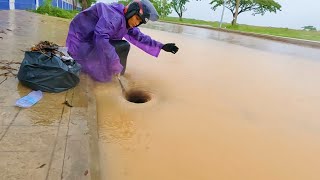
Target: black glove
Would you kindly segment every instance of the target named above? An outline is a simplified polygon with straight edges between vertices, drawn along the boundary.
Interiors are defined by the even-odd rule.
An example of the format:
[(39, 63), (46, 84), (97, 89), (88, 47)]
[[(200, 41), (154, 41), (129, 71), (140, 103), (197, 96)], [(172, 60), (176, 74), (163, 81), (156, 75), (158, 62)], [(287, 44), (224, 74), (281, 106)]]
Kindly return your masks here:
[(164, 44), (162, 48), (164, 51), (173, 53), (174, 55), (177, 51), (178, 53), (179, 48), (174, 44), (176, 43), (166, 43), (168, 44)]

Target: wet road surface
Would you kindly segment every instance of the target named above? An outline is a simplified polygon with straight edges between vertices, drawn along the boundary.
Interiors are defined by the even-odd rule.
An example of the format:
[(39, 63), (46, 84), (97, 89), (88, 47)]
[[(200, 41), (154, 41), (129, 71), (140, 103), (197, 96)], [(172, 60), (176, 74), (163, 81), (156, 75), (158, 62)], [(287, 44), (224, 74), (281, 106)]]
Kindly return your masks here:
[(158, 30), (170, 32), (177, 33), (189, 36), (196, 38), (210, 39), (227, 42), (233, 44), (270, 52), (295, 56), (303, 57), (315, 60), (319, 60), (320, 54), (319, 49), (301, 46), (287, 43), (279, 42), (271, 40), (247, 36), (242, 35), (233, 33), (228, 33), (201, 28), (186, 26), (179, 25), (168, 23), (159, 22), (156, 22), (145, 25), (145, 27)]
[[(175, 42), (181, 50), (175, 55), (162, 52), (158, 59), (149, 56), (133, 46), (129, 56), (127, 75), (122, 78), (127, 89), (138, 89), (147, 91), (153, 99), (145, 104), (136, 104), (126, 101), (122, 95), (120, 86), (116, 80), (108, 84), (97, 84), (96, 91), (98, 102), (98, 114), (101, 143), (101, 162), (104, 169), (102, 177), (113, 180), (163, 179), (186, 179), (190, 180), (199, 179), (206, 180), (219, 179), (248, 180), (263, 179), (270, 180), (316, 179), (320, 178), (317, 168), (320, 164), (320, 142), (319, 138), (320, 120), (319, 104), (320, 100), (320, 65), (317, 59), (320, 50), (254, 38), (236, 35), (231, 35), (234, 41), (228, 42), (205, 37), (203, 32), (210, 34), (207, 30), (194, 28), (193, 35), (148, 29), (142, 29), (145, 33), (163, 42)], [(187, 27), (187, 31), (192, 31)]]

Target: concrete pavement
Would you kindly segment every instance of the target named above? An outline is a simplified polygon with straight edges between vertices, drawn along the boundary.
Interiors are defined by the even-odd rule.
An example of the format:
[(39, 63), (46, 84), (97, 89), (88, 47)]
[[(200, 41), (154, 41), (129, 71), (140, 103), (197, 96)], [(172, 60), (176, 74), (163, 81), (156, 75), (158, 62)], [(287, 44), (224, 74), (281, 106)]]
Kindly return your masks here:
[[(31, 92), (31, 89), (21, 85), (15, 75), (20, 67), (18, 63), (22, 61), (24, 53), (21, 50), (27, 49), (40, 40), (48, 40), (63, 46), (68, 24), (68, 21), (57, 18), (43, 16), (24, 11), (0, 11), (0, 56), (1, 67), (0, 74), (0, 168), (0, 179), (7, 180), (11, 179), (38, 180), (53, 179), (51, 180), (64, 179), (72, 180), (87, 179), (98, 179), (98, 173), (97, 149), (94, 141), (96, 132), (94, 128), (90, 130), (90, 122), (92, 127), (95, 127), (95, 105), (94, 98), (91, 94), (88, 86), (89, 80), (86, 75), (81, 76), (81, 83), (73, 89), (59, 93), (44, 93), (43, 97), (37, 104), (30, 108), (25, 109), (14, 106), (15, 101)], [(67, 101), (73, 106), (70, 107), (63, 103)]]

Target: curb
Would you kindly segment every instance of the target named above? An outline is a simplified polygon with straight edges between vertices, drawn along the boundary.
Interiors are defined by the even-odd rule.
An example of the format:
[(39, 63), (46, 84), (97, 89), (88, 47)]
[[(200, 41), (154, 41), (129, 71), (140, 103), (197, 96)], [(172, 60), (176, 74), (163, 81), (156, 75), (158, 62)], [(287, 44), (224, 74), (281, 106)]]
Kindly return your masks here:
[(101, 179), (100, 174), (100, 156), (99, 145), (98, 124), (97, 119), (96, 104), (96, 100), (95, 95), (92, 90), (92, 85), (93, 83), (91, 79), (87, 76), (86, 75), (87, 86), (86, 88), (88, 100), (88, 116), (87, 114), (88, 118), (89, 138), (89, 142), (90, 150), (89, 154), (90, 154), (89, 162), (90, 166), (91, 178), (93, 180), (99, 180)]

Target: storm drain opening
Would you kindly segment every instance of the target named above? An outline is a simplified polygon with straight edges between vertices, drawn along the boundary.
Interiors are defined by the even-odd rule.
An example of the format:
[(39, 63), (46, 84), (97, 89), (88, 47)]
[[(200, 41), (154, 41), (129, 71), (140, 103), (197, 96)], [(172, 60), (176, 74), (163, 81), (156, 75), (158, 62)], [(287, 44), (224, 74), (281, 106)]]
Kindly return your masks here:
[(127, 92), (126, 93), (125, 97), (127, 101), (134, 103), (139, 103), (137, 104), (145, 103), (151, 100), (151, 96), (148, 92), (141, 90), (130, 90)]

